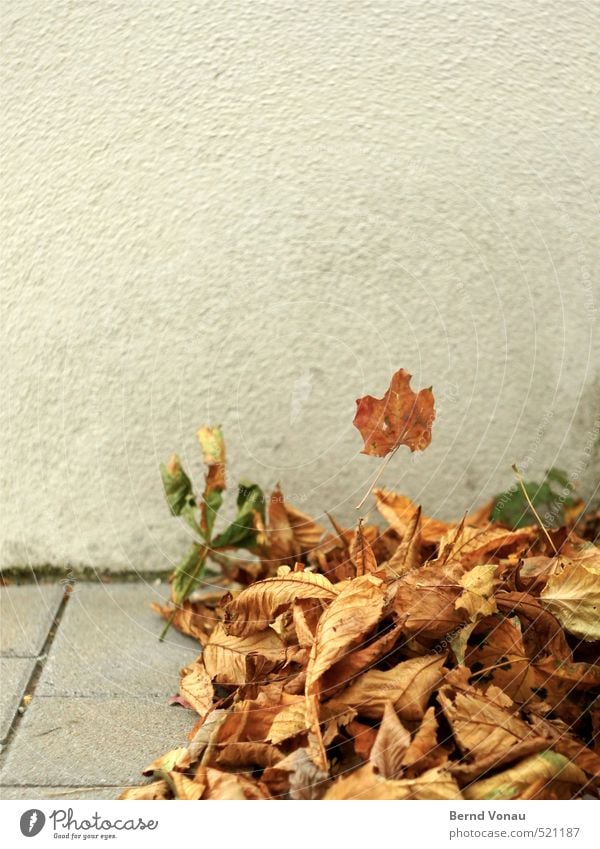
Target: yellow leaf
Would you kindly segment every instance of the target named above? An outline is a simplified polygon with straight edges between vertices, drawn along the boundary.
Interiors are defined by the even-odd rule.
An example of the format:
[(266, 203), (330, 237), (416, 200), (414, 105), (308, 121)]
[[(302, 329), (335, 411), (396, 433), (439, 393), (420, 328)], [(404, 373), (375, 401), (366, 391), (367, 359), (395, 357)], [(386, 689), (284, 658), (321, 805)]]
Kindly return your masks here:
[(493, 614), (498, 610), (494, 596), (494, 588), (497, 582), (495, 578), (496, 566), (492, 564), (482, 564), (475, 567), (461, 577), (459, 582), (463, 589), (461, 596), (455, 602), (456, 609), (465, 609), (472, 621)]
[(592, 568), (576, 563), (568, 563), (561, 572), (550, 577), (546, 585), (540, 594), (540, 599), (545, 608), (552, 613), (566, 630), (586, 641), (600, 640), (600, 576), (592, 562)]

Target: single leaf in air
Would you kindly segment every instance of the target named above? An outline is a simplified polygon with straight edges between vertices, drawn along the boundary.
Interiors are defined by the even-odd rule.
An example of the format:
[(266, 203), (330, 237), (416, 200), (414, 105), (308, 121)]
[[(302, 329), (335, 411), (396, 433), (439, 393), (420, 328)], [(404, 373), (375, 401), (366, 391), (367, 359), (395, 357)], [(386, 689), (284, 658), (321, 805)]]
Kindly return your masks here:
[(353, 422), (363, 437), (364, 447), (361, 453), (382, 457), (402, 445), (407, 445), (411, 451), (424, 450), (431, 442), (431, 428), (435, 415), (433, 394), (431, 388), (423, 389), (416, 393), (410, 388), (411, 375), (401, 368), (393, 376), (389, 387), (381, 400), (368, 395), (357, 400), (357, 411)]
[(540, 599), (545, 608), (553, 614), (567, 631), (586, 641), (600, 640), (600, 574), (578, 563), (567, 563), (561, 572), (551, 576), (540, 594)]

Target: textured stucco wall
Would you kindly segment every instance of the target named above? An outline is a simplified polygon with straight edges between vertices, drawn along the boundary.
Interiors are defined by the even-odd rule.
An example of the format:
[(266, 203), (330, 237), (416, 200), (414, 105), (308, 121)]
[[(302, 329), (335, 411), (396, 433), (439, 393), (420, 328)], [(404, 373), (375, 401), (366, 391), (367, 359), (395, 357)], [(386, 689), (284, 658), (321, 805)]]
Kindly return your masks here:
[(433, 384), (439, 404), (431, 449), (417, 458), (401, 451), (385, 478), (443, 517), (457, 514), (511, 482), (510, 464), (517, 459), (533, 476), (555, 462), (575, 473), (588, 495), (597, 483), (598, 347), (593, 335), (598, 303), (598, 70), (599, 6), (590, 0), (439, 2), (216, 2), (18, 1), (2, 6), (3, 265), (2, 562), (158, 566), (178, 553), (184, 532), (163, 506), (157, 463), (177, 449), (201, 479), (194, 429), (205, 421), (224, 424), (234, 475), (245, 474), (268, 486), (276, 481), (308, 511), (332, 510), (348, 520), (378, 463), (359, 454), (360, 437), (351, 424), (356, 396), (382, 393), (393, 370), (401, 365), (415, 374), (414, 386)]

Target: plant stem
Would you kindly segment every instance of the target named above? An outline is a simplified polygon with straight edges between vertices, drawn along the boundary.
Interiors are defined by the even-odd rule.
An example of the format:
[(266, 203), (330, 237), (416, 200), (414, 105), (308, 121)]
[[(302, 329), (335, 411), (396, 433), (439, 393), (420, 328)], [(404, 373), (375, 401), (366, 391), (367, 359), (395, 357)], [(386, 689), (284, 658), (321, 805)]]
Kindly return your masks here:
[[(206, 557), (206, 548), (204, 548), (203, 554), (195, 568), (191, 573), (182, 594), (182, 601), (185, 601), (190, 591), (194, 581), (195, 581), (204, 565)], [(173, 622), (179, 606), (176, 606), (171, 613), (159, 637), (160, 642), (164, 641), (167, 633)]]

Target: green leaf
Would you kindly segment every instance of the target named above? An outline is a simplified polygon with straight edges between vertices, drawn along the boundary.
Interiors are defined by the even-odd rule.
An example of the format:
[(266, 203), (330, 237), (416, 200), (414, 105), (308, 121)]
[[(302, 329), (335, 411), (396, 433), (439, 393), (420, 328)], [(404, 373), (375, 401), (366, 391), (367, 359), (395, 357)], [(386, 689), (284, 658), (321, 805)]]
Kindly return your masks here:
[[(539, 483), (528, 481), (523, 484), (529, 498), (545, 525), (551, 527), (558, 527), (564, 522), (565, 508), (574, 505), (574, 500), (571, 496), (572, 488), (565, 473), (558, 469), (551, 468), (547, 473), (543, 481)], [(490, 519), (495, 522), (499, 522), (513, 529), (517, 529), (529, 525), (539, 524), (538, 519), (530, 507), (520, 487), (516, 485), (511, 489), (496, 496)]]
[(168, 464), (161, 464), (160, 469), (166, 499), (172, 515), (181, 516), (197, 533), (202, 533), (198, 521), (197, 515), (198, 509), (195, 495), (189, 478), (181, 465), (180, 458), (176, 454), (171, 457)]
[(546, 480), (550, 482), (555, 482), (559, 484), (559, 486), (572, 492), (573, 488), (565, 472), (557, 468), (553, 467), (546, 472)]
[(176, 604), (180, 604), (199, 586), (202, 581), (204, 570), (204, 563), (206, 555), (206, 549), (203, 545), (194, 544), (183, 559), (174, 570), (171, 586), (171, 598)]
[(236, 547), (252, 549), (255, 545), (257, 532), (254, 521), (255, 514), (258, 513), (261, 519), (264, 520), (265, 506), (265, 500), (262, 491), (258, 485), (243, 480), (239, 485), (237, 501), (238, 510), (235, 519), (228, 527), (211, 542), (214, 548)]

